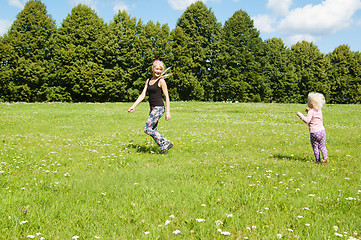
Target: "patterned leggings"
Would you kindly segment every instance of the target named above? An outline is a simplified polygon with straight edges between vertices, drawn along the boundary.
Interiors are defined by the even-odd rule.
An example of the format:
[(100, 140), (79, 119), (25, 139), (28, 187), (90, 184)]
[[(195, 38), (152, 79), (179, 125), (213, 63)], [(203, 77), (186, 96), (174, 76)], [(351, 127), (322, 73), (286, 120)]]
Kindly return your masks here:
[(320, 152), (321, 151), (323, 158), (324, 159), (328, 159), (328, 157), (327, 150), (325, 145), (326, 139), (326, 135), (325, 130), (320, 131), (314, 133), (310, 133), (310, 140), (313, 148), (315, 159), (316, 157), (316, 162), (320, 162), (321, 161)]
[(152, 137), (157, 144), (160, 148), (162, 150), (163, 150), (168, 146), (170, 142), (166, 139), (159, 133), (157, 131), (157, 127), (159, 119), (161, 118), (165, 111), (165, 107), (163, 106), (155, 106), (150, 109), (149, 117), (148, 118), (146, 123), (144, 127), (144, 132)]

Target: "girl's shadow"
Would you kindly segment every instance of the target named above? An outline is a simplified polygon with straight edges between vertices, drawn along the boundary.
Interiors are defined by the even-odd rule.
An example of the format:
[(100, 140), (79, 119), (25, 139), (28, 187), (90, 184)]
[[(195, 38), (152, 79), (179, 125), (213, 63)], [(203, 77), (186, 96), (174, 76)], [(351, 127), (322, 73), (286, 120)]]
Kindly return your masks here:
[(282, 160), (286, 160), (297, 161), (309, 162), (311, 160), (307, 157), (302, 156), (288, 155), (280, 154), (276, 154), (271, 157)]
[(159, 147), (155, 146), (150, 142), (138, 143), (130, 142), (128, 145), (129, 148), (133, 148), (136, 149), (137, 152), (146, 153), (160, 153)]

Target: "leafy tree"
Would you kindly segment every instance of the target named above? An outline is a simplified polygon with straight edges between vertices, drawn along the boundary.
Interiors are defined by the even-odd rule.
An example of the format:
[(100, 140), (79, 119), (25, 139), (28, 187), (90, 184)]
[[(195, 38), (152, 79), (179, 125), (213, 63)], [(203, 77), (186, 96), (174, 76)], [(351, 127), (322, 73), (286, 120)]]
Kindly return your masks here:
[(2, 77), (2, 91), (8, 95), (2, 100), (11, 101), (39, 101), (43, 100), (39, 94), (39, 90), (42, 86), (47, 84), (49, 73), (49, 62), (53, 56), (52, 52), (53, 48), (52, 43), (52, 38), (56, 30), (55, 21), (47, 13), (46, 6), (39, 0), (30, 0), (25, 5), (24, 9), (20, 12), (7, 33), (2, 40), (2, 52), (1, 56), (4, 57), (2, 61), (2, 67), (5, 71)]
[(107, 90), (112, 83), (108, 76), (112, 73), (105, 71), (104, 66), (108, 64), (108, 60), (107, 56), (101, 54), (107, 53), (107, 50), (112, 51), (110, 41), (108, 47), (104, 34), (107, 34), (107, 26), (102, 19), (98, 17), (94, 10), (85, 5), (80, 4), (72, 9), (72, 11), (62, 23), (55, 36), (55, 54), (54, 63), (57, 68), (53, 83), (56, 86), (64, 87), (71, 96), (72, 101), (105, 101), (109, 100), (109, 93)]
[(284, 103), (299, 102), (302, 98), (299, 92), (296, 74), (295, 73), (295, 68), (292, 61), (292, 54), (291, 50), (287, 48), (282, 40), (278, 38), (273, 38), (265, 41), (267, 49), (267, 64), (264, 69), (265, 73), (271, 82), (272, 96), (272, 101), (277, 102)]
[(361, 69), (360, 64), (361, 62), (360, 53), (355, 53), (351, 51), (349, 45), (340, 45), (331, 53), (326, 56), (330, 59), (332, 66), (331, 72), (330, 74), (332, 78), (331, 91), (331, 102), (338, 103), (359, 103), (361, 95), (361, 83), (360, 79), (361, 75)]
[(215, 58), (214, 53), (214, 44), (220, 30), (221, 26), (217, 21), (214, 13), (210, 10), (200, 1), (198, 1), (188, 7), (181, 17), (178, 20), (176, 27), (172, 33), (172, 51), (174, 55), (174, 82), (172, 87), (177, 89), (180, 99), (187, 100), (213, 100), (215, 91), (212, 84), (213, 78), (212, 73), (214, 69), (213, 62)]
[(225, 70), (221, 72), (221, 86), (223, 96), (234, 100), (247, 101), (268, 101), (270, 97), (270, 87), (267, 79), (262, 75), (261, 67), (265, 64), (264, 57), (265, 52), (262, 40), (259, 36), (259, 31), (254, 26), (253, 21), (246, 12), (238, 9), (231, 18), (226, 21), (223, 30), (223, 36), (224, 48), (222, 60), (225, 68)]
[(301, 96), (304, 96), (301, 102), (306, 100), (308, 93), (312, 91), (322, 92), (328, 100), (329, 96), (329, 78), (327, 72), (330, 67), (330, 63), (323, 53), (320, 52), (317, 46), (312, 43), (305, 41), (300, 42), (291, 47), (293, 54), (293, 62), (296, 68), (296, 72), (298, 80), (298, 85)]
[(116, 55), (114, 71), (123, 84), (127, 92), (120, 98), (125, 101), (131, 101), (135, 100), (143, 89), (147, 75), (149, 76), (149, 68), (150, 60), (148, 56), (152, 44), (146, 39), (144, 31), (144, 25), (140, 19), (138, 22), (136, 18), (131, 18), (129, 14), (125, 11), (119, 11), (117, 15), (114, 16), (113, 22), (110, 23), (110, 27), (116, 46)]

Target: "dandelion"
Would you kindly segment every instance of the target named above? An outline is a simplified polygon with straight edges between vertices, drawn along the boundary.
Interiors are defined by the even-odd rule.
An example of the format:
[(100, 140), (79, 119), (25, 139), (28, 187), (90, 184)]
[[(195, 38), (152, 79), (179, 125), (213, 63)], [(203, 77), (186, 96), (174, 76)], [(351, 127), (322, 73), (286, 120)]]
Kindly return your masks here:
[(219, 220), (215, 221), (216, 225), (223, 225), (223, 222)]
[(176, 230), (172, 233), (175, 234), (177, 234), (182, 233), (178, 230)]

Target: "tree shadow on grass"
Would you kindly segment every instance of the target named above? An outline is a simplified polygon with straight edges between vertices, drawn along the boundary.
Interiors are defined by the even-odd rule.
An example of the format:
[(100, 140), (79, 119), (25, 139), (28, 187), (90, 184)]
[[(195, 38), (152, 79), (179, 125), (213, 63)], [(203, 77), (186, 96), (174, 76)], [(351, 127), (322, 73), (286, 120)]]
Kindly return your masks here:
[(271, 157), (281, 160), (288, 160), (295, 161), (310, 162), (310, 161), (309, 157), (301, 156), (289, 155), (279, 154), (275, 154)]
[(152, 143), (147, 141), (148, 142), (138, 143), (130, 142), (128, 145), (129, 148), (133, 148), (136, 149), (137, 152), (144, 153), (149, 153), (151, 154), (156, 153), (160, 153), (159, 147), (158, 146), (154, 146)]

